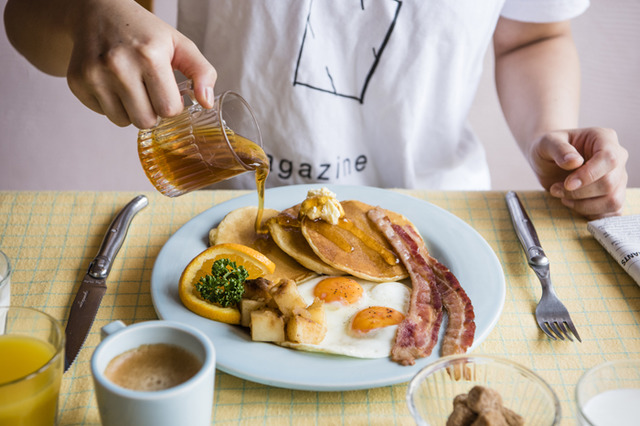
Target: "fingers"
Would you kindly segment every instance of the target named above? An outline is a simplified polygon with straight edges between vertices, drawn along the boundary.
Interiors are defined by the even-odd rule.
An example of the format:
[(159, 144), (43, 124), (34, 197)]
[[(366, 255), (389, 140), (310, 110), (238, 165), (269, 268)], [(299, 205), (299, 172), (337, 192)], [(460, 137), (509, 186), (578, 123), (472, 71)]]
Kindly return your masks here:
[[(139, 128), (150, 128), (156, 124), (158, 117), (170, 117), (179, 114), (183, 108), (182, 98), (177, 87), (169, 56), (154, 52), (111, 52), (107, 59), (103, 58), (90, 65), (84, 64), (80, 71), (70, 72), (68, 76), (69, 85), (74, 94), (87, 106), (97, 112), (105, 114), (111, 121), (120, 126), (126, 126), (132, 123)], [(194, 92), (198, 101), (206, 108), (213, 107), (214, 98), (213, 91), (216, 75), (215, 70), (196, 49), (186, 54), (182, 51), (181, 56), (196, 55), (188, 57), (198, 62), (184, 74), (194, 79)], [(183, 59), (183, 63), (189, 63), (188, 59)]]
[(121, 2), (116, 7), (96, 12), (86, 20), (86, 28), (78, 30), (75, 36), (73, 50), (67, 73), (68, 84), (74, 94), (87, 106), (95, 111), (106, 115), (111, 121), (120, 126), (126, 126), (132, 123), (139, 128), (149, 128), (155, 125), (159, 117), (170, 117), (179, 114), (183, 109), (182, 97), (177, 86), (174, 74), (175, 68), (194, 80), (194, 90), (197, 100), (206, 107), (213, 107), (213, 88), (217, 73), (192, 42), (173, 28), (140, 7), (134, 2)]
[(587, 129), (582, 138), (578, 138), (577, 145), (588, 157), (588, 161), (573, 173), (569, 175), (565, 184), (566, 189), (572, 191), (584, 186), (588, 186), (599, 181), (612, 172), (617, 171), (624, 170), (628, 157), (628, 153), (624, 148), (620, 146), (615, 131), (608, 129), (595, 128), (591, 129)]
[(587, 217), (593, 218), (621, 214), (625, 197), (625, 190), (628, 179), (626, 168), (628, 153), (618, 142), (616, 133), (610, 129), (596, 128), (572, 130), (568, 133), (572, 145), (586, 160), (584, 164), (574, 170), (563, 179), (558, 180), (549, 187), (552, 196), (560, 198), (564, 205)]
[(595, 219), (604, 217), (621, 215), (623, 213), (626, 185), (626, 178), (617, 189), (600, 196), (590, 198), (580, 199), (561, 198), (562, 204), (582, 215), (589, 219)]
[(584, 162), (584, 158), (573, 145), (569, 143), (568, 133), (564, 132), (554, 132), (545, 136), (541, 141), (537, 148), (539, 154), (542, 159), (554, 163), (563, 170), (573, 170), (581, 166)]
[(212, 108), (214, 103), (214, 88), (217, 77), (216, 69), (202, 56), (195, 44), (185, 37), (182, 37), (176, 48), (172, 63), (173, 67), (181, 72), (187, 77), (193, 80), (193, 88), (196, 99), (200, 104), (206, 108)]
[[(133, 59), (129, 52), (117, 51), (101, 57), (93, 63), (84, 62), (76, 67), (70, 65), (68, 77), (69, 86), (73, 93), (86, 105), (95, 111), (103, 113), (115, 124), (123, 127), (133, 123), (137, 128), (150, 128), (156, 123), (158, 114), (177, 113), (182, 109), (179, 94), (172, 103), (177, 104), (172, 107), (171, 102), (163, 93), (171, 90), (154, 83), (160, 78), (150, 79), (151, 90), (147, 90), (147, 86), (142, 73), (137, 71), (141, 68), (138, 60)], [(164, 86), (171, 85), (175, 86), (175, 80), (172, 75), (168, 85), (165, 81)]]
[(143, 79), (145, 91), (138, 94), (140, 98), (148, 97), (153, 110), (154, 114), (161, 117), (169, 117), (177, 115), (182, 111), (184, 106), (180, 92), (175, 81), (175, 77), (169, 63), (163, 63), (155, 68), (153, 68), (153, 62), (143, 69)]
[(97, 95), (97, 100), (104, 115), (105, 115), (115, 124), (121, 127), (125, 127), (131, 124), (132, 120), (124, 104), (119, 96), (114, 96), (111, 92), (106, 92), (101, 95)]
[(551, 188), (551, 195), (560, 198), (562, 203), (566, 206), (587, 217), (601, 217), (621, 214), (624, 205), (625, 195), (625, 191), (628, 180), (628, 176), (625, 169), (616, 168), (612, 172), (607, 174), (592, 184), (582, 186), (573, 191), (566, 190), (563, 183), (554, 184)]

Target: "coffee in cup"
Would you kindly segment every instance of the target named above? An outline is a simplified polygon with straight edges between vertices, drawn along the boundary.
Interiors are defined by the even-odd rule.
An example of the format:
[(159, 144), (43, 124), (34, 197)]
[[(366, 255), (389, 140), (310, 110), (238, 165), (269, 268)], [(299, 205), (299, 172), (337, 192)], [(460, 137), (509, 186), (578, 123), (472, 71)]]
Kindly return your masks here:
[(157, 320), (127, 326), (119, 320), (102, 328), (104, 339), (95, 350), (91, 360), (91, 367), (101, 420), (104, 426), (119, 426), (125, 424), (141, 426), (151, 425), (156, 426), (185, 424), (202, 426), (210, 425), (213, 405), (215, 366), (215, 353), (213, 345), (206, 335), (193, 327), (172, 321)]
[(195, 356), (188, 351), (176, 345), (161, 343), (143, 345), (120, 354), (110, 361), (103, 374), (112, 382), (127, 389), (139, 391), (157, 391), (171, 388), (185, 382), (195, 375), (202, 368), (202, 362)]

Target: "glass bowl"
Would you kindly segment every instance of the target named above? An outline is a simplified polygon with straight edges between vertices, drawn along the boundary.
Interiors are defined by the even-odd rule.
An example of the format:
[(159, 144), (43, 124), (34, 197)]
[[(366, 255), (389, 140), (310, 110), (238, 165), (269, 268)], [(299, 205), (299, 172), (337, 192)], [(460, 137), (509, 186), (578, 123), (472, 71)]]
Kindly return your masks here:
[(493, 389), (501, 395), (504, 406), (523, 417), (526, 425), (542, 425), (546, 426), (559, 424), (561, 416), (560, 403), (554, 391), (540, 376), (523, 366), (511, 361), (491, 356), (464, 354), (444, 357), (422, 369), (410, 382), (406, 396), (409, 409), (417, 424), (433, 426), (445, 425), (454, 408), (453, 400), (458, 395), (467, 393), (476, 385)]

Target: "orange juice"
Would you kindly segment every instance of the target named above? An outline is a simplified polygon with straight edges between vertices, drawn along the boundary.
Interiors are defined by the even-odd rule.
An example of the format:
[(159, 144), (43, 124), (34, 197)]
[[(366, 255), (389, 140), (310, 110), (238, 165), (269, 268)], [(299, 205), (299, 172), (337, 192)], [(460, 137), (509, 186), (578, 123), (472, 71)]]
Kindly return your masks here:
[(54, 346), (47, 342), (33, 337), (21, 335), (0, 335), (0, 426), (12, 426), (27, 425), (31, 426), (46, 425), (54, 425), (56, 416), (58, 396), (62, 374), (62, 366), (63, 358), (61, 353), (57, 354)]

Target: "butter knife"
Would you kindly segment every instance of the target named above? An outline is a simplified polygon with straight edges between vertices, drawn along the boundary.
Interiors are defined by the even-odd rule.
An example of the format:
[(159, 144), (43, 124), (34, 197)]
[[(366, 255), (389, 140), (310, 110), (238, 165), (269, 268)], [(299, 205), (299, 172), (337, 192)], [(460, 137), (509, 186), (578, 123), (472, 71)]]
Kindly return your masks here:
[(88, 270), (78, 290), (70, 310), (65, 332), (66, 337), (65, 360), (65, 373), (76, 358), (88, 335), (101, 302), (106, 290), (106, 280), (110, 272), (114, 259), (122, 246), (133, 217), (148, 204), (148, 199), (143, 195), (139, 195), (130, 201), (117, 215), (111, 223), (105, 235), (101, 246), (96, 256), (90, 264)]

